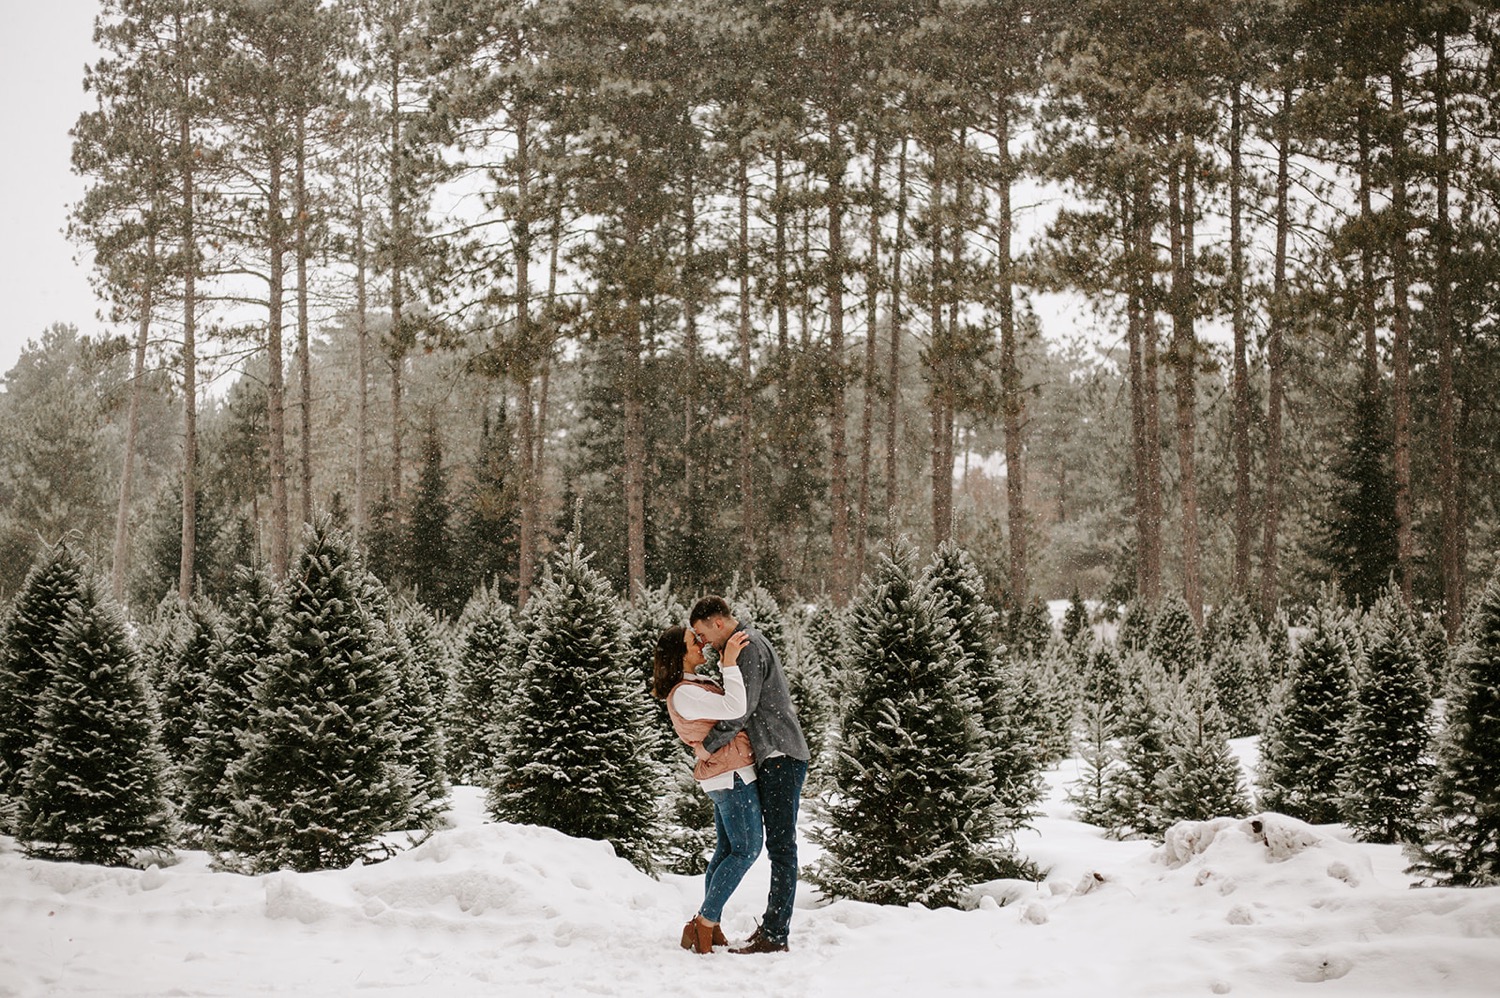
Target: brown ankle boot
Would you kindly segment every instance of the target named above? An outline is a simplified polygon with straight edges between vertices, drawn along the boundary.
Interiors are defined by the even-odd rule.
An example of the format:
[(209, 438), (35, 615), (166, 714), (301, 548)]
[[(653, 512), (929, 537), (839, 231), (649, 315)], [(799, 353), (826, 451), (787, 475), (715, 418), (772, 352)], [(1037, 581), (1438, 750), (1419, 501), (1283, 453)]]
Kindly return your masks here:
[(711, 953), (714, 945), (714, 932), (717, 926), (706, 921), (700, 916), (695, 916), (690, 925), (694, 934), (694, 944), (691, 948), (694, 953), (705, 954)]
[(716, 923), (712, 928), (712, 944), (715, 946), (728, 946), (728, 941), (722, 930), (721, 925)]

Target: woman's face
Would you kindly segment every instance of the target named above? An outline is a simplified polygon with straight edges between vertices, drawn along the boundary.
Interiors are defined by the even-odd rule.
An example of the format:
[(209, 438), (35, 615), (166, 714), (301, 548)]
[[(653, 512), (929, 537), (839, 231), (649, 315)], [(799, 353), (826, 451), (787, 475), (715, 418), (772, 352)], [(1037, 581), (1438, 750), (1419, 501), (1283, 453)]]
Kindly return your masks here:
[(702, 647), (695, 634), (691, 629), (684, 629), (684, 644), (685, 648), (683, 663), (685, 671), (691, 671), (704, 664), (705, 658)]

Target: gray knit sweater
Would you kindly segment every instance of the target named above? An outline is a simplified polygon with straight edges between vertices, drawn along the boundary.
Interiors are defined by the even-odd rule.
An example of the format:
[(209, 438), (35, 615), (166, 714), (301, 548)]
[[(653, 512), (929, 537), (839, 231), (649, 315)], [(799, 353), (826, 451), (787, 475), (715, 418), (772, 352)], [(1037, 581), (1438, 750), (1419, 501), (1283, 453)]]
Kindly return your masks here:
[(737, 731), (744, 729), (748, 734), (757, 761), (779, 754), (805, 761), (809, 760), (810, 753), (798, 719), (784, 668), (776, 652), (760, 631), (742, 623), (740, 627), (749, 637), (749, 643), (739, 652), (738, 661), (746, 685), (747, 713), (743, 718), (718, 722), (703, 740), (703, 747), (710, 753), (728, 743)]

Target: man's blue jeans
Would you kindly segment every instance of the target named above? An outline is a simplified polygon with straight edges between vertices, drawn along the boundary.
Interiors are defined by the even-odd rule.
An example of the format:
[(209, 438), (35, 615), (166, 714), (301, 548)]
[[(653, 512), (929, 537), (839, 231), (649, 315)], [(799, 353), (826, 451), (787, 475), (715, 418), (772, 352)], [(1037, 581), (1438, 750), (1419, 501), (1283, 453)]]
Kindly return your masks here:
[(712, 923), (720, 921), (725, 904), (761, 852), (763, 829), (761, 802), (755, 784), (745, 784), (737, 774), (732, 789), (705, 791), (713, 802), (717, 845), (705, 873), (705, 898), (698, 914)]
[(796, 829), (802, 789), (808, 772), (808, 762), (785, 756), (776, 756), (757, 763), (757, 783), (765, 831), (765, 846), (771, 865), (771, 878), (767, 906), (760, 929), (763, 937), (776, 944), (787, 943), (798, 877)]

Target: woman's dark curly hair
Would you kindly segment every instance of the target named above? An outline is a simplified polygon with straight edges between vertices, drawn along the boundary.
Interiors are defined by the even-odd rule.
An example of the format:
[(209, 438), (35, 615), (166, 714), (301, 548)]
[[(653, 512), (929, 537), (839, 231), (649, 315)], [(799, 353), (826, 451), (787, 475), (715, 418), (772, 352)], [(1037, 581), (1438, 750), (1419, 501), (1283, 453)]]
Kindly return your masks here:
[(665, 700), (672, 690), (683, 678), (683, 662), (685, 655), (685, 639), (686, 628), (680, 625), (675, 625), (666, 629), (659, 637), (654, 655), (653, 670), (652, 694), (656, 699)]

